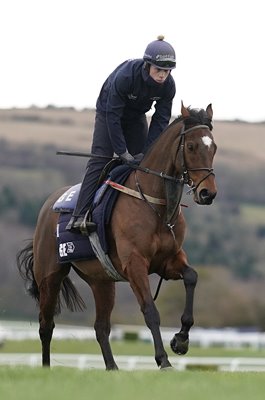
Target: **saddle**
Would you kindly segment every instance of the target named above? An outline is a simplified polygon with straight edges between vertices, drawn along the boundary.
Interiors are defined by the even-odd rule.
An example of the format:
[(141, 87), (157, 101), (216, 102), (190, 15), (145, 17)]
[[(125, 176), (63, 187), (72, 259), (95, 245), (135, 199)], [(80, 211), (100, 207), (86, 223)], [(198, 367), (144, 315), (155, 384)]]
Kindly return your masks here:
[[(58, 251), (58, 263), (68, 263), (72, 261), (85, 260), (89, 260), (97, 258), (96, 254), (91, 245), (89, 238), (78, 232), (72, 232), (65, 229), (71, 217), (77, 201), (81, 184), (79, 183), (70, 188), (54, 203), (53, 208), (54, 212), (60, 213), (56, 232)], [(95, 194), (91, 216), (93, 221), (97, 224), (97, 234), (102, 250), (106, 255), (108, 252), (108, 244), (106, 238), (106, 228), (109, 224), (113, 208), (117, 199), (119, 192), (104, 182), (106, 177), (122, 185), (125, 182), (132, 170), (128, 165), (119, 165), (112, 169), (106, 168), (107, 173), (102, 174), (101, 179), (101, 184)]]

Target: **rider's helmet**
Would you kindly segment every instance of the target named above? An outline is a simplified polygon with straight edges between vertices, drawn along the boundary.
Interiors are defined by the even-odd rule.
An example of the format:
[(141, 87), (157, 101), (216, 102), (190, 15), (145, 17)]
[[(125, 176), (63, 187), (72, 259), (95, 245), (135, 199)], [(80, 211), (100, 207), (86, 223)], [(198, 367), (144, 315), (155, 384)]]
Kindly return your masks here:
[(160, 35), (156, 40), (148, 44), (144, 54), (143, 58), (145, 62), (154, 66), (160, 69), (172, 69), (176, 67), (175, 52), (173, 48), (168, 42), (164, 41), (164, 36)]

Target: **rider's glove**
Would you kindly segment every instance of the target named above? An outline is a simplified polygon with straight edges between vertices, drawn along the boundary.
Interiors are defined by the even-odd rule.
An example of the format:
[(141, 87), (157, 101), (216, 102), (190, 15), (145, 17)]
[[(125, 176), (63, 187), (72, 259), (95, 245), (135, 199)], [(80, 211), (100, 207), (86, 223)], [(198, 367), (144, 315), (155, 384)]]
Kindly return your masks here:
[(135, 155), (134, 156), (134, 160), (139, 163), (140, 162), (141, 162), (144, 156), (144, 154), (143, 153), (139, 153)]
[(134, 161), (134, 158), (128, 151), (127, 149), (126, 152), (120, 155), (119, 157), (124, 161), (130, 162)]

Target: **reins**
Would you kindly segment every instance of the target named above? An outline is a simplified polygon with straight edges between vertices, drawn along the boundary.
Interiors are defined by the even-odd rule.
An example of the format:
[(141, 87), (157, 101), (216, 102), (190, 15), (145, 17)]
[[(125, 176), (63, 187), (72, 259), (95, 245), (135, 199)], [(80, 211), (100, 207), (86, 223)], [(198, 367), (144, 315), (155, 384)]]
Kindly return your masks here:
[[(185, 161), (184, 153), (185, 135), (190, 132), (194, 130), (200, 129), (204, 129), (211, 130), (207, 125), (197, 125), (185, 130), (184, 125), (179, 137), (181, 138), (177, 152), (181, 151), (181, 165), (183, 170), (182, 174), (179, 178), (168, 175), (163, 172), (159, 172), (146, 167), (142, 167), (131, 162), (124, 162), (128, 165), (133, 169), (165, 179), (170, 181), (177, 182), (184, 182), (184, 184), (189, 184), (189, 179), (187, 176), (188, 171), (202, 171), (204, 170), (209, 172), (208, 176), (213, 173), (213, 168), (202, 167), (200, 168), (186, 168)], [(205, 179), (205, 177), (199, 184)], [(198, 187), (198, 185), (195, 186)]]
[(144, 167), (142, 167), (138, 165), (134, 165), (134, 164), (130, 162), (126, 162), (124, 163), (128, 165), (133, 169), (138, 170), (142, 172), (156, 176), (161, 178), (175, 182), (178, 182), (182, 180), (179, 178), (174, 177), (170, 176), (163, 172), (158, 172), (154, 170)]
[[(174, 182), (180, 182), (184, 181), (184, 183), (188, 184), (187, 172), (190, 171), (207, 170), (210, 174), (213, 173), (213, 168), (209, 169), (210, 168), (185, 169), (185, 163), (184, 156), (183, 157), (182, 166), (184, 170), (183, 173), (184, 175), (179, 178), (170, 176), (163, 172), (159, 172), (146, 167), (142, 167), (132, 162), (124, 161), (123, 163), (129, 166), (133, 169), (165, 179)], [(65, 151), (57, 151), (56, 154), (59, 155), (64, 155), (84, 157), (95, 158), (100, 158), (112, 160), (120, 160), (120, 157), (112, 157), (94, 154), (92, 153), (73, 152)], [(198, 129), (211, 129), (206, 125), (197, 125), (185, 130), (183, 125), (183, 129), (180, 134), (181, 136), (181, 141), (178, 150), (181, 149), (181, 153), (184, 155), (184, 136), (191, 131)]]

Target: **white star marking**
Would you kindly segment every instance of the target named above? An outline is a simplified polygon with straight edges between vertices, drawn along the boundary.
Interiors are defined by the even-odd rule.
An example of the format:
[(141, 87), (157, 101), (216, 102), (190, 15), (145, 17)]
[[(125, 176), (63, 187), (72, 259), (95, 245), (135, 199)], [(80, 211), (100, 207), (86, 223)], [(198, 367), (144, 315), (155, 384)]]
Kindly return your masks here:
[(212, 143), (212, 139), (208, 136), (203, 136), (202, 139), (203, 143), (208, 147), (210, 148), (210, 147)]

